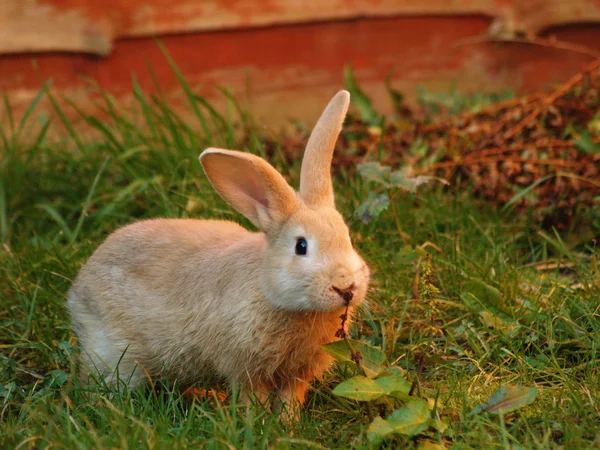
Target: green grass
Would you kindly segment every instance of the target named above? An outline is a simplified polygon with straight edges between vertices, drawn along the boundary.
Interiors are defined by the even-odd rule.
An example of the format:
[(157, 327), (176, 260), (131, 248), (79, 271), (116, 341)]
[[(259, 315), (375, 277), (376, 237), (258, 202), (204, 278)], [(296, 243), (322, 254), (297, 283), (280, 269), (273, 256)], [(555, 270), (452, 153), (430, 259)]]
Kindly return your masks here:
[[(94, 132), (86, 135), (67, 121), (63, 139), (47, 138), (48, 127), (58, 127), (35, 113), (35, 104), (22, 122), (0, 132), (0, 230), (3, 244), (0, 255), (0, 448), (315, 448), (370, 448), (366, 433), (369, 422), (364, 404), (332, 395), (335, 385), (357, 373), (348, 365), (336, 365), (322, 383), (316, 384), (298, 423), (293, 427), (258, 407), (245, 408), (229, 398), (222, 405), (208, 400), (189, 402), (173, 387), (127, 391), (96, 385), (80, 385), (74, 376), (77, 347), (65, 306), (65, 295), (80, 267), (110, 232), (134, 220), (153, 217), (197, 217), (242, 220), (211, 189), (196, 158), (206, 145), (217, 145), (265, 154), (264, 141), (244, 114), (245, 144), (236, 139), (239, 130), (201, 99), (180, 79), (194, 119), (189, 124), (171, 110), (160, 95), (148, 96), (134, 83), (138, 112), (131, 117), (109, 95), (102, 93), (98, 116), (81, 116)], [(475, 200), (466, 192), (429, 188), (416, 195), (402, 194), (395, 197), (395, 216), (390, 208), (369, 225), (353, 219), (353, 212), (372, 189), (353, 170), (338, 172), (335, 182), (339, 206), (351, 227), (355, 243), (373, 269), (373, 287), (352, 331), (353, 337), (384, 348), (391, 363), (403, 368), (410, 382), (418, 377), (420, 388), (432, 395), (439, 392), (441, 418), (450, 426), (444, 435), (432, 431), (413, 439), (398, 437), (384, 442), (383, 448), (416, 447), (428, 440), (454, 448), (600, 448), (600, 282), (594, 242), (582, 240), (579, 227), (567, 230), (560, 236), (533, 223), (527, 214), (516, 216)], [(535, 403), (505, 416), (469, 415), (471, 410), (504, 384), (521, 384), (539, 389)], [(417, 266), (409, 257), (413, 248), (423, 245), (432, 256), (436, 285), (441, 291), (434, 305), (415, 300), (413, 289)], [(464, 299), (474, 284), (499, 290), (502, 324), (487, 320)], [(295, 185), (299, 178), (300, 161), (290, 167), (278, 151), (269, 158)], [(536, 265), (559, 262), (556, 269), (538, 270)], [(241, 111), (230, 96), (233, 111)], [(398, 223), (407, 237), (399, 237)]]

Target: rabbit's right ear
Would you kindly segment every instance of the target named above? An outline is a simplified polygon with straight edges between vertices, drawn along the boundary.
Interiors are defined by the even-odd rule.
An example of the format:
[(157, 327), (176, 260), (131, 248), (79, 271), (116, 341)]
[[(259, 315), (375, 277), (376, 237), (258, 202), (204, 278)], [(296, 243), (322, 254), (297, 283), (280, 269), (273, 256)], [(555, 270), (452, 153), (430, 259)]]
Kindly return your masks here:
[(199, 158), (205, 172), (211, 183), (220, 196), (255, 225), (268, 234), (273, 229), (292, 215), (299, 208), (300, 201), (296, 193), (279, 172), (260, 157), (250, 154), (236, 151), (212, 148), (208, 148), (201, 154)]
[(307, 144), (301, 168), (300, 196), (308, 206), (329, 206), (334, 207), (334, 195), (331, 177), (331, 166), (335, 145), (342, 127), (350, 102), (350, 94), (344, 89), (335, 95), (326, 107), (311, 134)]

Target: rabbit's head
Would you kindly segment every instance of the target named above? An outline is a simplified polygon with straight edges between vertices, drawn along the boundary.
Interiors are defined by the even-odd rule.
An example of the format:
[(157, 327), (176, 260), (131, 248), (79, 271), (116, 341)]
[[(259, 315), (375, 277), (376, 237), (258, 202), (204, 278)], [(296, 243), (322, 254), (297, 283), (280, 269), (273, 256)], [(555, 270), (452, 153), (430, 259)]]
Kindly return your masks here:
[(349, 105), (349, 93), (341, 90), (329, 103), (312, 132), (305, 151), (301, 171), (300, 192), (296, 193), (276, 170), (259, 156), (235, 151), (209, 148), (200, 155), (200, 160), (207, 176), (219, 195), (263, 231), (266, 236), (262, 273), (263, 291), (271, 303), (280, 308), (303, 311), (333, 311), (341, 309), (347, 305), (356, 306), (364, 300), (369, 280), (369, 268), (353, 248), (348, 228), (336, 208), (330, 171), (333, 151)]

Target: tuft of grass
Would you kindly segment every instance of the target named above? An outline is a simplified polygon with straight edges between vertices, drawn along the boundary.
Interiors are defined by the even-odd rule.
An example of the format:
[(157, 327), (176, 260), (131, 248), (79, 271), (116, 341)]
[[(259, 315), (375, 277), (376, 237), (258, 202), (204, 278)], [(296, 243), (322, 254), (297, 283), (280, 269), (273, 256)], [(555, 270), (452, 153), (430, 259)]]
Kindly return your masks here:
[[(186, 83), (170, 58), (195, 121), (191, 124), (175, 113), (161, 93), (148, 95), (132, 80), (138, 111), (132, 115), (101, 89), (98, 115), (79, 114), (93, 132), (88, 136), (69, 123), (64, 111), (57, 116), (66, 124), (67, 136), (55, 141), (46, 137), (52, 121), (34, 113), (39, 99), (52, 93), (45, 85), (21, 121), (0, 133), (0, 219), (2, 246), (0, 254), (0, 448), (180, 448), (201, 446), (211, 448), (371, 448), (366, 432), (370, 420), (362, 403), (333, 396), (334, 385), (357, 374), (350, 365), (336, 365), (322, 383), (316, 383), (299, 422), (292, 426), (259, 407), (244, 407), (231, 398), (220, 404), (216, 399), (189, 401), (167, 382), (161, 389), (124, 390), (98, 385), (80, 385), (74, 375), (77, 345), (65, 307), (65, 294), (80, 267), (109, 233), (134, 220), (153, 217), (223, 218), (248, 224), (223, 203), (205, 179), (196, 157), (206, 145), (235, 147), (248, 142), (246, 150), (265, 155), (264, 141), (249, 117), (226, 90), (237, 120), (222, 117)], [(468, 193), (435, 187), (393, 197), (394, 206), (366, 225), (352, 215), (373, 188), (353, 170), (341, 170), (335, 181), (339, 208), (350, 224), (355, 242), (373, 269), (373, 287), (351, 331), (353, 338), (383, 348), (389, 361), (406, 370), (406, 377), (426, 392), (439, 392), (437, 411), (450, 428), (443, 434), (432, 431), (414, 438), (396, 437), (383, 441), (382, 448), (415, 447), (428, 442), (459, 448), (589, 448), (600, 445), (600, 280), (595, 243), (578, 240), (575, 230), (564, 236), (544, 232), (525, 215), (516, 217), (473, 199)], [(504, 384), (519, 384), (539, 390), (535, 403), (505, 416), (469, 413)], [(417, 275), (424, 270), (412, 253), (418, 247), (427, 251), (427, 282), (435, 301), (418, 296)], [(295, 185), (299, 178), (299, 164), (287, 166), (283, 154), (268, 156)], [(483, 307), (467, 300), (474, 291)], [(62, 112), (60, 102), (52, 98), (54, 106)]]

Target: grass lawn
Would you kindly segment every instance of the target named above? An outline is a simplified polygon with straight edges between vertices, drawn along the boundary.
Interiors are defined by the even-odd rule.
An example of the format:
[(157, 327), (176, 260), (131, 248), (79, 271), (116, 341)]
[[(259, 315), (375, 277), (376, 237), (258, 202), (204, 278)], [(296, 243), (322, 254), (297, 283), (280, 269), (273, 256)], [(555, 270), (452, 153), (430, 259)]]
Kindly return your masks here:
[[(212, 399), (192, 401), (182, 396), (176, 386), (130, 391), (98, 385), (80, 385), (74, 376), (77, 345), (65, 306), (65, 294), (81, 266), (111, 231), (134, 220), (158, 217), (222, 218), (248, 224), (219, 198), (203, 175), (197, 156), (208, 144), (266, 154), (265, 142), (245, 115), (246, 138), (241, 143), (233, 126), (199, 99), (193, 100), (194, 123), (188, 124), (172, 112), (160, 98), (151, 98), (134, 87), (140, 111), (132, 117), (105, 95), (102, 114), (83, 117), (94, 131), (88, 135), (66, 126), (63, 139), (47, 138), (47, 130), (58, 126), (36, 115), (34, 106), (24, 121), (0, 133), (0, 222), (2, 243), (0, 260), (0, 448), (370, 448), (368, 413), (387, 415), (404, 404), (399, 399), (379, 406), (336, 396), (332, 392), (337, 384), (357, 374), (354, 364), (336, 364), (324, 381), (315, 385), (298, 423), (291, 427), (259, 407), (245, 408), (229, 398), (221, 404)], [(476, 200), (468, 192), (431, 185), (413, 194), (397, 193), (390, 208), (368, 224), (354, 218), (354, 212), (373, 188), (352, 169), (343, 169), (336, 174), (337, 201), (352, 230), (355, 244), (373, 270), (372, 289), (351, 330), (353, 338), (383, 349), (391, 366), (399, 367), (422, 395), (438, 399), (435, 414), (448, 425), (444, 433), (431, 428), (415, 436), (396, 434), (379, 444), (384, 448), (600, 448), (600, 278), (592, 227), (576, 217), (571, 228), (557, 232), (541, 229), (528, 214), (516, 214)], [(538, 390), (534, 403), (505, 414), (471, 413), (503, 385), (520, 385)], [(415, 278), (422, 270), (425, 252), (431, 256), (429, 284), (440, 290), (430, 300), (419, 294)], [(290, 166), (277, 148), (269, 150), (269, 159), (297, 187), (300, 159)], [(182, 89), (193, 99), (185, 82)]]

